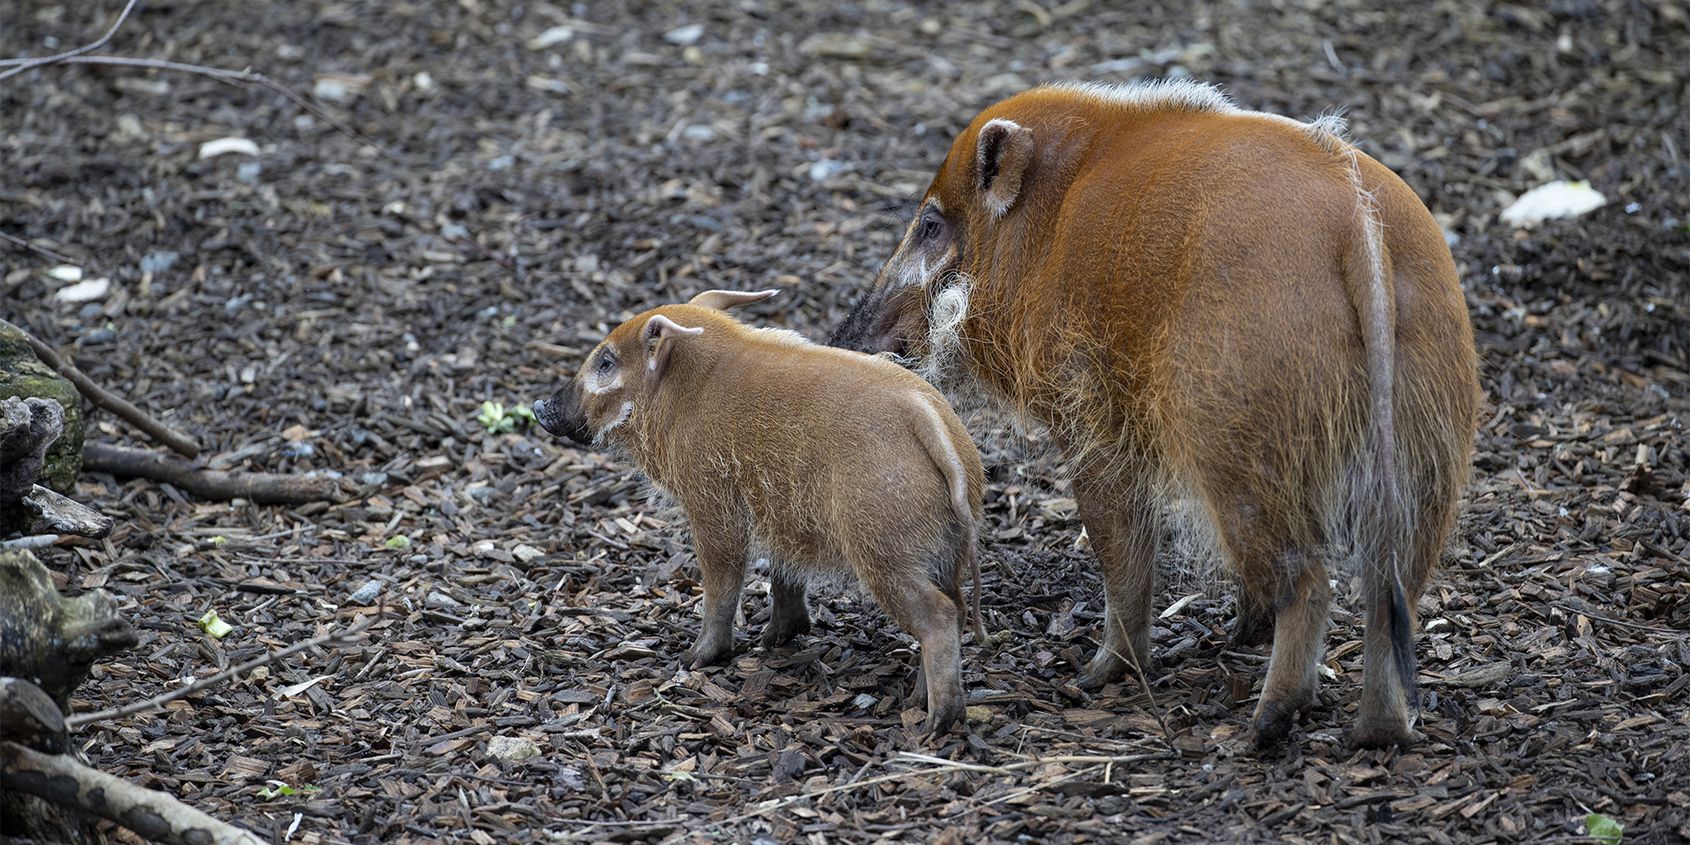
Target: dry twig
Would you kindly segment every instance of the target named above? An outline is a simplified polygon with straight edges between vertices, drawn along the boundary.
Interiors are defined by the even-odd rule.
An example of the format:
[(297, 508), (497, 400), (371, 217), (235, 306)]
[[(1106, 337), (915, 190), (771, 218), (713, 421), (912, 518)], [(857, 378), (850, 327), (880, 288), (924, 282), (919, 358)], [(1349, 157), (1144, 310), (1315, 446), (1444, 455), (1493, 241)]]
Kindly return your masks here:
[(97, 40), (65, 52), (43, 57), (0, 59), (0, 66), (12, 66), (0, 74), (0, 81), (32, 69), (58, 64), (81, 64), (177, 71), (207, 77), (229, 84), (247, 84), (260, 86), (281, 95), (300, 108), (320, 119), (339, 132), (375, 148), (385, 157), (392, 159), (393, 155), (369, 138), (336, 118), (289, 87), (277, 82), (265, 75), (251, 70), (234, 70), (173, 61), (113, 56), (94, 56), (86, 55), (108, 43), (128, 17), (139, 0), (128, 0), (127, 4), (107, 32)]
[(105, 45), (113, 37), (137, 4), (138, 0), (128, 0), (117, 18), (103, 36), (94, 41), (71, 50), (49, 56), (32, 58), (0, 59), (0, 66), (14, 66), (10, 69), (0, 74), (0, 81), (30, 69), (64, 61), (93, 51)]

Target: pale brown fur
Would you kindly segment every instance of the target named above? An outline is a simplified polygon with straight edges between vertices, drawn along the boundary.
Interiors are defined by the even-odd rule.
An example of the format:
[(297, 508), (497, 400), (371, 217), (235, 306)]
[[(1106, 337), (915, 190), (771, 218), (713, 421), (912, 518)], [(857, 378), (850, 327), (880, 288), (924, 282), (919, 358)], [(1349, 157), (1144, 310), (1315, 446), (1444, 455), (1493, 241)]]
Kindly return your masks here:
[[(965, 567), (974, 572), (977, 635), (979, 579), (975, 547), (984, 483), (979, 455), (965, 429), (937, 391), (909, 371), (880, 358), (812, 344), (792, 332), (747, 327), (718, 309), (762, 297), (709, 291), (687, 305), (669, 305), (640, 314), (612, 331), (574, 380), (536, 410), (549, 431), (622, 445), (650, 479), (673, 496), (686, 511), (695, 539), (704, 587), (704, 630), (686, 658), (694, 666), (724, 661), (733, 651), (733, 623), (750, 548), (767, 549), (772, 561), (772, 617), (763, 642), (774, 646), (810, 627), (803, 594), (812, 577), (853, 573), (897, 623), (920, 641), (930, 730), (942, 732), (962, 714), (959, 625), (965, 608), (958, 583)], [(614, 363), (600, 372), (606, 354)]]
[[(1067, 455), (1080, 511), (1102, 565), (1108, 610), (1102, 645), (1081, 683), (1097, 686), (1148, 655), (1152, 567), (1165, 506), (1179, 495), (1197, 499), (1241, 588), (1241, 640), (1273, 628), (1273, 654), (1255, 719), (1258, 742), (1277, 741), (1313, 698), (1329, 609), (1328, 565), (1357, 560), (1366, 589), (1365, 678), (1356, 741), (1377, 746), (1410, 738), (1413, 608), (1450, 532), (1469, 461), (1478, 392), (1471, 330), (1454, 266), (1441, 232), (1423, 204), (1396, 175), (1331, 132), (1332, 119), (1312, 125), (1238, 109), (1212, 88), (1184, 83), (1142, 88), (1063, 86), (1035, 89), (986, 109), (958, 136), (896, 253), (832, 342), (865, 351), (891, 351), (933, 369), (943, 384), (968, 384), (1050, 428)], [(1010, 196), (991, 163), (1024, 163)], [(928, 320), (934, 310), (953, 314), (966, 310), (950, 332)]]

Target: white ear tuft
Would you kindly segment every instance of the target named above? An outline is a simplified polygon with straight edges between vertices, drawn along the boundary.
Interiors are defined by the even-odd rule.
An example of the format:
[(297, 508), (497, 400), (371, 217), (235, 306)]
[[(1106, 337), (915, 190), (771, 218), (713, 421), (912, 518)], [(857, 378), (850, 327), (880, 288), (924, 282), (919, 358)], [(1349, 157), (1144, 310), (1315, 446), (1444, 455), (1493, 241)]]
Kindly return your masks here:
[(652, 317), (648, 320), (644, 332), (644, 336), (647, 340), (651, 340), (674, 335), (697, 335), (703, 333), (704, 329), (702, 326), (689, 328), (681, 326), (666, 316), (659, 314)]

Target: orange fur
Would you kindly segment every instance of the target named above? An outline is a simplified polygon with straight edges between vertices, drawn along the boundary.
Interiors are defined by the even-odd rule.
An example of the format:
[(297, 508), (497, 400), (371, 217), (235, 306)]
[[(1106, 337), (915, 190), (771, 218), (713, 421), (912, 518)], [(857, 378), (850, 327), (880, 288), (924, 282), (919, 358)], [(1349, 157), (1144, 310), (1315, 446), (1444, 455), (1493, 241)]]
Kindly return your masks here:
[(965, 567), (975, 578), (976, 630), (983, 637), (978, 617), (979, 576), (975, 545), (985, 479), (978, 453), (963, 426), (938, 392), (917, 376), (884, 359), (809, 343), (793, 332), (748, 327), (717, 309), (764, 297), (710, 291), (686, 305), (669, 305), (643, 313), (620, 325), (595, 349), (576, 379), (535, 410), (546, 429), (585, 440), (599, 439), (625, 448), (649, 478), (674, 496), (686, 511), (696, 542), (705, 595), (705, 629), (687, 657), (695, 666), (719, 661), (732, 654), (732, 625), (750, 548), (767, 549), (774, 566), (772, 619), (764, 643), (775, 645), (809, 627), (803, 585), (812, 578), (852, 572), (900, 625), (920, 640), (930, 729), (941, 732), (962, 714), (959, 625), (965, 609), (958, 583)]

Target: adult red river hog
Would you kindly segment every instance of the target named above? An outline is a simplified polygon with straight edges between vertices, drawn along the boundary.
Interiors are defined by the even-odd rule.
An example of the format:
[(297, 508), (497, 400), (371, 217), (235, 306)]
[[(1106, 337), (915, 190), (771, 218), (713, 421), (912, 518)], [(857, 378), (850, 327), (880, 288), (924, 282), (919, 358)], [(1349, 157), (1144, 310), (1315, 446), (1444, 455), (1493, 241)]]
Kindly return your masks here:
[(702, 573), (704, 616), (702, 633), (685, 658), (695, 667), (723, 661), (733, 653), (733, 623), (751, 550), (767, 551), (771, 561), (771, 617), (761, 642), (772, 648), (811, 628), (804, 597), (808, 581), (854, 574), (895, 621), (919, 640), (929, 732), (941, 734), (964, 712), (960, 670), (960, 625), (965, 611), (958, 580), (965, 569), (975, 576), (975, 631), (979, 639), (977, 533), (985, 481), (979, 455), (969, 435), (941, 394), (921, 378), (889, 360), (811, 343), (792, 331), (745, 326), (722, 310), (776, 294), (708, 291), (684, 305), (668, 305), (639, 314), (616, 328), (593, 350), (575, 378), (548, 400), (533, 403), (536, 417), (545, 430), (583, 444), (600, 443), (623, 448), (649, 478), (678, 501), (688, 516)]
[(1066, 457), (1079, 511), (1101, 565), (1107, 608), (1103, 642), (1080, 682), (1095, 688), (1148, 657), (1153, 564), (1165, 509), (1176, 500), (1196, 501), (1220, 553), (1240, 582), (1238, 636), (1246, 641), (1272, 636), (1271, 660), (1252, 722), (1259, 746), (1281, 741), (1315, 692), (1329, 614), (1329, 564), (1353, 561), (1361, 573), (1366, 611), (1362, 700), (1352, 738), (1370, 747), (1409, 740), (1415, 702), (1414, 607), (1451, 531), (1470, 460), (1478, 393), (1471, 327), (1451, 254), (1431, 213), (1399, 177), (1343, 139), (1333, 119), (1307, 123), (1240, 109), (1216, 88), (1184, 81), (1133, 85), (1061, 84), (1031, 90), (989, 107), (956, 138), (892, 258), (831, 339), (836, 346), (899, 355), (946, 389), (974, 389), (1048, 428)]

